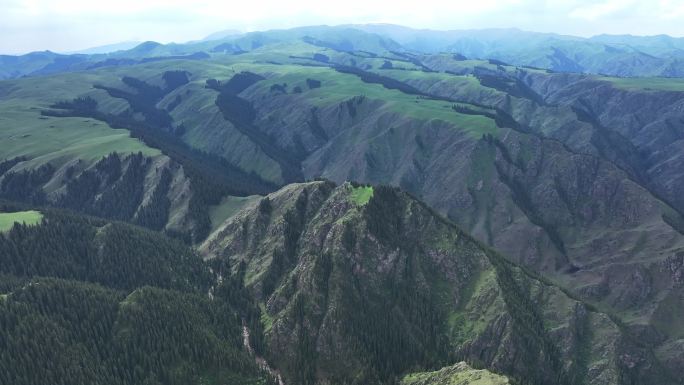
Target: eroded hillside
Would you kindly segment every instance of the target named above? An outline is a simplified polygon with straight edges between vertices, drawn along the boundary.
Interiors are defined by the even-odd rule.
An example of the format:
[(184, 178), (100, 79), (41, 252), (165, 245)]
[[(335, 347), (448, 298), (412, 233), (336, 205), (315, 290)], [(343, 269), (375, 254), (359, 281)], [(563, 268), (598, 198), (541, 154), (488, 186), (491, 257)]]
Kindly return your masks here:
[[(270, 362), (296, 381), (337, 380), (387, 381), (416, 365), (433, 370), (464, 358), (522, 380), (609, 383), (670, 380), (681, 374), (683, 330), (679, 325), (684, 259), (684, 202), (678, 192), (684, 187), (682, 111), (684, 83), (677, 79), (612, 78), (515, 67), (496, 60), (469, 60), (456, 54), (412, 54), (376, 36), (364, 49), (328, 38), (300, 37), (282, 40), (251, 36), (222, 47), (222, 53), (190, 58), (177, 53), (163, 59), (147, 60), (145, 55), (165, 54), (166, 46), (146, 44), (136, 59), (117, 58), (74, 72), (0, 82), (0, 197), (42, 206), (54, 206), (145, 226), (202, 246), (203, 251), (236, 273), (244, 260), (246, 284), (262, 304)], [(347, 185), (335, 188), (326, 183), (296, 184), (321, 177), (342, 184), (345, 180), (399, 186), (463, 229), (457, 230), (417, 202), (390, 189), (358, 190)], [(346, 367), (335, 369), (333, 363), (356, 354), (368, 360), (345, 360)], [(382, 345), (385, 340), (393, 340), (401, 353)], [(483, 248), (478, 241), (493, 247), (505, 257)], [(287, 185), (266, 200), (260, 197)]]
[(569, 296), (556, 286), (539, 279), (491, 251), (411, 197), (392, 188), (343, 185), (336, 187), (327, 181), (291, 185), (260, 200), (228, 220), (201, 247), (202, 253), (216, 264), (221, 261), (226, 272), (243, 271), (246, 285), (262, 306), (268, 356), (289, 382), (303, 383), (338, 382), (384, 382), (412, 367), (441, 367), (458, 358), (481, 364), (519, 380), (534, 383), (618, 383), (624, 379), (670, 381), (655, 369), (659, 365), (649, 350), (632, 343), (627, 331), (603, 313)]

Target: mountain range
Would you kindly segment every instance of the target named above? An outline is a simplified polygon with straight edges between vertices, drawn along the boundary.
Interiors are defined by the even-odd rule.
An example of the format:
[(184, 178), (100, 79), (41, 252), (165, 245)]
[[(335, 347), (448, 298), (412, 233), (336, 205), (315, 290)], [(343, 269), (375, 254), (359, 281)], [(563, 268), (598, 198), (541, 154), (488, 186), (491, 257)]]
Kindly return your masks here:
[(214, 33), (201, 40), (180, 44), (172, 43), (164, 45), (152, 42), (139, 43), (127, 42), (88, 49), (72, 54), (57, 54), (49, 51), (34, 52), (19, 56), (0, 55), (0, 80), (26, 76), (88, 69), (104, 65), (121, 64), (120, 58), (134, 59), (158, 60), (165, 56), (191, 55), (201, 53), (216, 56), (255, 49), (267, 42), (285, 42), (303, 38), (344, 51), (364, 50), (376, 53), (395, 51), (414, 54), (452, 53), (472, 59), (493, 59), (514, 65), (547, 69), (557, 72), (576, 72), (626, 77), (684, 77), (684, 39), (667, 36), (598, 35), (589, 38), (509, 29), (456, 30), (444, 31), (417, 29), (388, 24), (367, 24), (361, 25), (321, 26), (244, 33), (234, 30), (227, 30)]
[[(11, 331), (0, 337), (0, 359), (7, 384), (72, 383), (436, 384), (451, 383), (590, 384), (682, 384), (684, 355), (684, 150), (684, 87), (681, 39), (666, 37), (598, 36), (588, 39), (513, 30), (431, 31), (388, 25), (333, 26), (221, 35), (189, 44), (143, 43), (131, 49), (104, 54), (61, 55), (45, 52), (0, 60), (0, 164), (0, 212), (41, 212), (43, 217), (0, 233), (0, 326)], [(60, 360), (55, 346), (69, 352)], [(29, 376), (33, 364), (43, 368)]]

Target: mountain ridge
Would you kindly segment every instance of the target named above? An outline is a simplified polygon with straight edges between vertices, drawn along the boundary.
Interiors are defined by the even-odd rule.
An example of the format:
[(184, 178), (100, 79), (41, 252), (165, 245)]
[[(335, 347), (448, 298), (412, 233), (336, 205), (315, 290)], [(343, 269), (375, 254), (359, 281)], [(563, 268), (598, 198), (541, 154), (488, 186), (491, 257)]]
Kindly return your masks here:
[[(248, 298), (237, 283), (226, 294), (254, 300), (249, 327), (254, 349), (287, 378), (310, 382), (333, 380), (390, 382), (410, 372), (439, 369), (466, 358), (471, 365), (537, 383), (676, 383), (681, 371), (683, 329), (679, 327), (684, 259), (681, 189), (683, 83), (677, 79), (623, 78), (558, 72), (513, 65), (497, 60), (473, 60), (451, 53), (429, 54), (399, 51), (383, 37), (356, 32), (347, 36), (312, 28), (280, 36), (257, 33), (231, 42), (195, 43), (192, 50), (220, 48), (220, 53), (188, 57), (179, 45), (144, 44), (135, 60), (122, 55), (96, 68), (0, 81), (0, 197), (42, 208), (64, 207), (104, 218), (131, 222), (176, 238), (216, 257), (205, 262), (222, 277), (234, 277), (247, 285)], [(294, 183), (321, 178), (340, 183)], [(441, 219), (443, 215), (463, 230), (455, 230)], [(357, 36), (373, 37), (357, 46)], [(337, 354), (334, 342), (345, 343)]]
[[(627, 374), (621, 363), (613, 368), (601, 359), (582, 363), (572, 356), (585, 349), (564, 340), (578, 332), (570, 319), (585, 317), (594, 310), (565, 296), (564, 292), (550, 284), (539, 281), (482, 246), (423, 204), (393, 188), (375, 187), (368, 201), (359, 203), (352, 198), (355, 190), (370, 187), (348, 184), (334, 187), (327, 181), (288, 186), (264, 198), (230, 219), (205, 242), (200, 251), (211, 260), (225, 261), (230, 269), (245, 268), (245, 283), (263, 305), (268, 320), (266, 334), (270, 360), (281, 369), (286, 380), (306, 383), (347, 378), (348, 372), (369, 371), (369, 375), (383, 378), (382, 361), (356, 345), (366, 346), (365, 333), (384, 333), (365, 324), (371, 314), (389, 312), (397, 321), (388, 320), (386, 336), (407, 353), (381, 347), (386, 355), (399, 354), (401, 361), (389, 361), (394, 373), (412, 362), (441, 366), (445, 364), (435, 355), (443, 342), (455, 350), (455, 356), (474, 361), (519, 380), (535, 383), (576, 383), (586, 376), (585, 370), (592, 371), (594, 378), (586, 377), (587, 383), (612, 383), (622, 376), (650, 376), (654, 374)], [(613, 333), (617, 345), (626, 344), (621, 328), (604, 314), (598, 312), (584, 320), (603, 333)], [(370, 367), (358, 361), (346, 362), (344, 369), (331, 365), (337, 354), (370, 354)], [(293, 358), (285, 358), (288, 347), (299, 343), (312, 344)], [(385, 281), (398, 295), (392, 299), (377, 297)], [(529, 339), (529, 351), (515, 353), (516, 338)], [(533, 373), (529, 371), (537, 358), (547, 369)], [(351, 305), (361, 318), (347, 320)], [(560, 318), (550, 321), (537, 322), (555, 312)], [(414, 295), (424, 307), (412, 310)], [(444, 290), (452, 285), (455, 298), (451, 300)], [(492, 345), (492, 333), (502, 339), (499, 345)], [(605, 353), (607, 344), (593, 347)], [(440, 308), (449, 310), (451, 316), (441, 315)], [(458, 333), (447, 338), (449, 327)], [(639, 353), (646, 362), (649, 353)], [(545, 331), (547, 322), (556, 326)], [(409, 325), (425, 325), (415, 330)], [(343, 347), (356, 338), (362, 339)]]
[[(684, 38), (653, 36), (598, 35), (588, 38), (550, 33), (529, 32), (513, 28), (444, 31), (421, 29), (385, 24), (348, 24), (336, 26), (309, 26), (242, 33), (218, 33), (201, 40), (181, 44), (173, 43), (162, 45), (157, 50), (141, 52), (140, 45), (124, 51), (106, 52), (95, 52), (91, 55), (56, 55), (38, 58), (36, 53), (14, 56), (6, 55), (0, 56), (0, 77), (5, 79), (68, 71), (77, 71), (124, 57), (130, 60), (146, 58), (158, 59), (167, 56), (191, 55), (200, 52), (210, 55), (235, 52), (234, 47), (239, 46), (239, 51), (250, 51), (262, 45), (311, 37), (323, 41), (330, 40), (345, 43), (348, 50), (365, 50), (380, 54), (386, 51), (386, 46), (393, 46), (396, 51), (403, 50), (428, 54), (447, 52), (464, 55), (474, 59), (494, 59), (513, 64), (544, 68), (560, 72), (579, 72), (630, 77), (684, 77)], [(379, 37), (387, 41), (383, 44), (366, 44), (364, 40), (372, 40)], [(524, 47), (515, 43), (525, 41)], [(220, 47), (232, 48), (226, 51)], [(240, 44), (248, 41), (249, 45)]]

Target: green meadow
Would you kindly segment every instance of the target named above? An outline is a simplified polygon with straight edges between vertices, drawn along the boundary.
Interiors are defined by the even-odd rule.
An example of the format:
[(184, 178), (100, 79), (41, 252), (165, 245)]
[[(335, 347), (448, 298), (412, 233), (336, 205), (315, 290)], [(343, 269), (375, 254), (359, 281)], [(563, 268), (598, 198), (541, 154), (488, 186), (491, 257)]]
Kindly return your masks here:
[(49, 162), (57, 166), (78, 158), (91, 163), (112, 152), (131, 153), (140, 151), (147, 155), (158, 155), (160, 151), (148, 147), (138, 140), (130, 137), (127, 130), (113, 129), (104, 123), (92, 119), (82, 118), (61, 118), (42, 116), (40, 111), (59, 101), (72, 99), (83, 94), (93, 94), (102, 98), (101, 91), (93, 90), (91, 85), (102, 79), (112, 79), (105, 74), (80, 73), (58, 75), (0, 82), (0, 160), (23, 156), (31, 159), (20, 166), (27, 167), (40, 165)]
[(632, 91), (636, 90), (649, 91), (667, 91), (684, 92), (684, 79), (680, 78), (670, 78), (652, 77), (646, 78), (640, 77), (632, 78), (600, 77), (600, 80), (608, 81), (616, 87), (619, 88)]
[(0, 232), (8, 231), (13, 227), (15, 223), (23, 223), (27, 225), (34, 225), (40, 223), (43, 217), (42, 213), (38, 211), (32, 210), (27, 211), (4, 213), (0, 212)]

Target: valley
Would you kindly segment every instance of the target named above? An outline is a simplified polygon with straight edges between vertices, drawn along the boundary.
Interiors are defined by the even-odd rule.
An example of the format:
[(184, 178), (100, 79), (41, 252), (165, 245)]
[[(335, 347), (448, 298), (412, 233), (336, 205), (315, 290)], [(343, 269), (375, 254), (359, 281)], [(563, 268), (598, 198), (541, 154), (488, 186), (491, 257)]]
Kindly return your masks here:
[[(55, 373), (80, 368), (74, 375), (85, 383), (407, 384), (681, 384), (684, 355), (684, 279), (684, 78), (606, 76), (602, 67), (516, 60), (510, 52), (470, 52), (456, 43), (448, 49), (406, 49), (414, 43), (369, 26), (304, 28), (242, 35), (180, 45), (142, 44), (128, 51), (77, 57), (65, 67), (0, 81), (0, 325), (12, 332), (0, 338), (0, 355), (7, 384), (66, 383)], [(644, 65), (612, 75), (681, 76)], [(57, 365), (29, 377), (26, 369), (47, 357)], [(41, 346), (45, 338), (69, 352), (57, 362), (58, 350)], [(74, 298), (80, 299), (97, 311), (81, 310)]]

